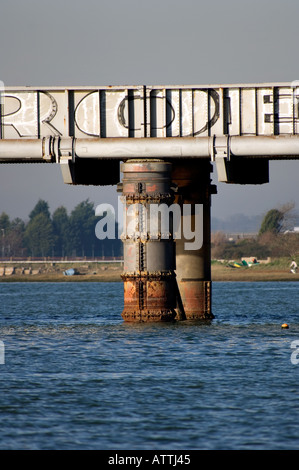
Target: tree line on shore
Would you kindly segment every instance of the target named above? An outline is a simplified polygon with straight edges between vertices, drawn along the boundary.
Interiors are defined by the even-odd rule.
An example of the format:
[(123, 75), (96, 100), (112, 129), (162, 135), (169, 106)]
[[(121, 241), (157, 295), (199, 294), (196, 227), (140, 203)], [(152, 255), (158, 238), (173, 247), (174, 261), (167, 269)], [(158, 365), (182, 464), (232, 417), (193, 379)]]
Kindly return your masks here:
[[(101, 258), (121, 257), (123, 252), (122, 242), (118, 237), (118, 225), (115, 221), (115, 239), (108, 238), (101, 240), (96, 237), (95, 228), (99, 219), (95, 214), (94, 204), (87, 199), (78, 204), (69, 214), (64, 206), (58, 207), (51, 216), (48, 203), (40, 199), (30, 213), (27, 221), (17, 218), (12, 220), (4, 211), (0, 216), (0, 257), (4, 258), (13, 257), (81, 257)], [(267, 212), (262, 221), (258, 234), (249, 238), (244, 238), (231, 241), (224, 232), (217, 231), (212, 233), (212, 259), (236, 259), (253, 256), (260, 259), (264, 259), (268, 257), (299, 257), (299, 233), (288, 230), (293, 226), (297, 216), (293, 213), (294, 204), (290, 203), (278, 209), (274, 208)]]
[[(99, 219), (95, 214), (94, 204), (87, 199), (78, 204), (69, 214), (64, 206), (60, 206), (51, 215), (48, 204), (45, 200), (40, 199), (30, 213), (27, 221), (17, 218), (12, 220), (4, 211), (0, 216), (0, 257), (93, 257), (99, 257), (103, 258), (112, 257), (118, 257), (122, 256), (122, 242), (118, 238), (99, 240), (95, 234), (95, 226)], [(116, 235), (117, 233), (117, 222), (116, 224)]]
[(272, 209), (267, 212), (262, 220), (260, 228), (258, 232), (255, 236), (234, 240), (229, 240), (225, 233), (217, 231), (212, 234), (212, 258), (229, 260), (234, 259), (240, 259), (243, 257), (254, 257), (260, 259), (265, 259), (269, 257), (276, 258), (286, 257), (293, 258), (299, 257), (299, 232), (293, 231), (297, 215), (294, 211), (294, 203), (288, 203), (281, 207)]

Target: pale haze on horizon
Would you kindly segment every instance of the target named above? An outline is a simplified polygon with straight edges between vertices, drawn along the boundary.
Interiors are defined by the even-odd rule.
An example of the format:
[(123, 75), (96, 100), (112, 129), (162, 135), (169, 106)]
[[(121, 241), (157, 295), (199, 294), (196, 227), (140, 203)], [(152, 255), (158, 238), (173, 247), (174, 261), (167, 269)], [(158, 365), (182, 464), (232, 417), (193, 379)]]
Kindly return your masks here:
[[(2, 0), (0, 10), (0, 36), (1, 46), (0, 79), (7, 86), (78, 86), (123, 85), (192, 85), (279, 82), (291, 82), (299, 79), (297, 56), (299, 3), (295, 0), (253, 0), (249, 2), (241, 0), (214, 1), (176, 0), (97, 0), (59, 0)], [(116, 187), (70, 186), (64, 185), (59, 166), (55, 164), (1, 164), (0, 169), (0, 212), (5, 211), (12, 217), (26, 218), (39, 198), (46, 200), (52, 211), (63, 204), (69, 211), (82, 200), (88, 199), (96, 203), (117, 203)], [(261, 214), (274, 207), (290, 202), (295, 202), (295, 209), (299, 212), (299, 196), (298, 185), (299, 161), (270, 161), (270, 183), (259, 186), (242, 186), (217, 183), (217, 172), (214, 168), (213, 181), (217, 186), (219, 193), (212, 198), (212, 216), (223, 219), (239, 213), (250, 216)]]

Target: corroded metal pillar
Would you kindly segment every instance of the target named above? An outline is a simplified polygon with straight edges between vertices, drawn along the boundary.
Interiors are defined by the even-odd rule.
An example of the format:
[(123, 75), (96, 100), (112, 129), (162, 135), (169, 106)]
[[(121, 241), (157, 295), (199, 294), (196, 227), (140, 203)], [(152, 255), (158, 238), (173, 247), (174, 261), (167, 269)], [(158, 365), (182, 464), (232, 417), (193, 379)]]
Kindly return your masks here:
[(171, 321), (175, 318), (176, 313), (175, 268), (175, 246), (170, 225), (168, 235), (161, 232), (161, 220), (155, 220), (152, 227), (151, 210), (154, 205), (166, 204), (168, 207), (173, 201), (174, 196), (171, 187), (171, 174), (172, 164), (157, 160), (146, 161), (142, 160), (130, 160), (120, 166), (123, 176), (122, 182), (119, 188), (122, 192), (125, 205), (124, 232), (122, 237), (124, 248), (124, 272), (122, 276), (124, 284), (124, 309), (121, 315), (126, 322), (148, 322)]
[(192, 208), (191, 217), (194, 231), (195, 204), (201, 205), (201, 212), (202, 222), (201, 226), (202, 234), (202, 241), (201, 246), (197, 249), (186, 249), (186, 242), (191, 242), (182, 234), (181, 238), (176, 240), (176, 269), (177, 281), (186, 319), (210, 319), (214, 318), (212, 311), (211, 300), (212, 296), (211, 269), (211, 224), (210, 220), (211, 204), (211, 194), (216, 193), (216, 187), (211, 185), (210, 174), (212, 170), (212, 165), (207, 161), (195, 162), (190, 160), (187, 162), (174, 162), (173, 169), (172, 178), (178, 187), (176, 202), (181, 205), (182, 213), (182, 226), (187, 223), (183, 210), (184, 206), (190, 204)]

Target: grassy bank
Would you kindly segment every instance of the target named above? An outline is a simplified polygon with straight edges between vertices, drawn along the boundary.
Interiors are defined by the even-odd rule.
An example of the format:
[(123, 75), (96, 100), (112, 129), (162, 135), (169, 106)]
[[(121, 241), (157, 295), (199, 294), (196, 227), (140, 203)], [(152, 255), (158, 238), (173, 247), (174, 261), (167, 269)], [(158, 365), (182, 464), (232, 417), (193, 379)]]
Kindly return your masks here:
[(290, 260), (284, 259), (279, 259), (267, 264), (259, 264), (248, 267), (233, 268), (228, 265), (228, 263), (214, 262), (212, 264), (212, 281), (237, 281), (250, 282), (273, 281), (299, 281), (299, 272), (295, 275), (290, 272)]
[[(21, 263), (16, 264), (12, 262), (0, 265), (8, 273), (0, 276), (0, 282), (121, 282), (122, 263), (74, 263), (64, 264), (54, 263), (26, 264), (25, 268)], [(249, 267), (233, 268), (228, 265), (228, 263), (215, 261), (212, 262), (212, 281), (241, 281), (245, 282), (264, 281), (299, 281), (299, 272), (295, 275), (291, 273), (289, 267), (290, 263), (290, 259), (279, 259), (267, 264), (260, 264)], [(64, 275), (63, 272), (70, 268), (75, 268), (78, 274), (71, 276)], [(13, 274), (9, 274), (13, 270)]]
[[(114, 282), (121, 281), (120, 276), (122, 272), (122, 263), (88, 263), (84, 262), (80, 263), (40, 263), (30, 264), (22, 265), (22, 263), (15, 264), (12, 262), (10, 263), (2, 264), (1, 267), (5, 267), (6, 274), (0, 276), (0, 282), (88, 282), (92, 281), (101, 282)], [(71, 276), (63, 274), (65, 271), (72, 268), (76, 270), (76, 274)], [(13, 274), (9, 273), (13, 268)]]

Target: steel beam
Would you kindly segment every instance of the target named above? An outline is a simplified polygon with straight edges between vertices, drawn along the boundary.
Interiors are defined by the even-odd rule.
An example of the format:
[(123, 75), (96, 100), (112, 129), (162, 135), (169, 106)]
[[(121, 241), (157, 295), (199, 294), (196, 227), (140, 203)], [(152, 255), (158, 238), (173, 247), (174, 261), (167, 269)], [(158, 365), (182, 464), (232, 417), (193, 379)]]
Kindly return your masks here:
[(51, 137), (40, 139), (0, 139), (0, 162), (4, 163), (24, 161), (34, 161), (59, 162), (63, 159), (109, 159), (124, 160), (133, 158), (144, 159), (157, 158), (161, 159), (178, 158), (193, 158), (197, 159), (206, 158), (213, 160), (224, 157), (228, 158), (232, 156), (240, 158), (291, 159), (299, 159), (299, 135), (289, 136), (217, 136), (195, 138), (191, 137), (179, 138), (174, 137), (164, 138), (141, 138), (137, 139), (119, 138), (92, 138), (86, 139)]
[(22, 139), (52, 136), (83, 138), (144, 138), (152, 137), (156, 138), (224, 136), (228, 135), (237, 136), (252, 135), (256, 136), (287, 135), (299, 135), (299, 81), (282, 83), (238, 84), (167, 85), (111, 86), (48, 87), (0, 86), (0, 139)]
[(299, 158), (299, 136), (222, 136), (200, 137), (196, 138), (192, 137), (178, 138), (174, 137), (166, 138), (141, 138), (137, 139), (117, 138), (95, 139), (76, 139), (74, 147), (75, 155), (81, 158), (115, 158), (119, 159), (136, 158), (209, 158), (213, 159), (219, 155), (223, 156), (223, 151), (225, 156), (248, 157), (261, 157), (269, 159), (282, 158)]

